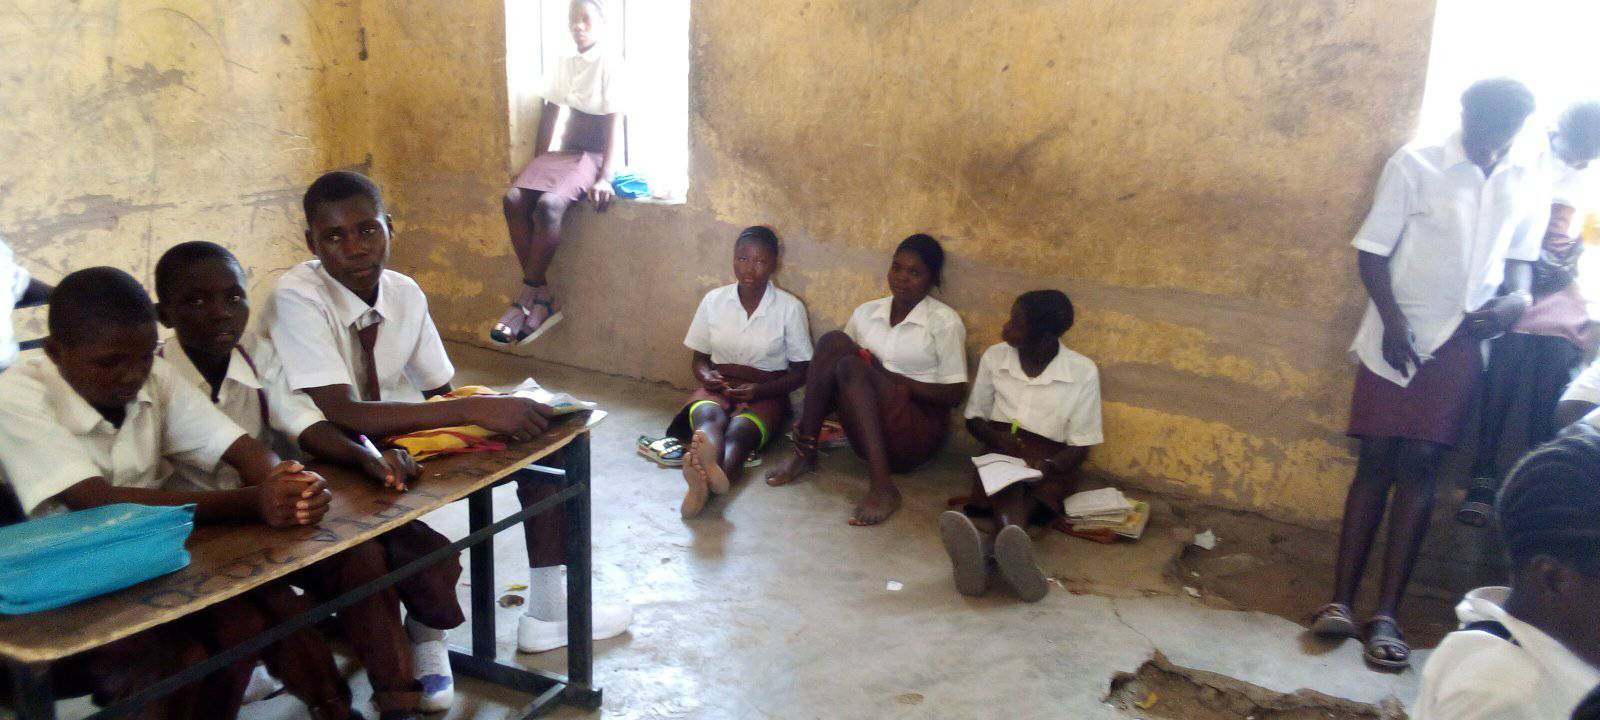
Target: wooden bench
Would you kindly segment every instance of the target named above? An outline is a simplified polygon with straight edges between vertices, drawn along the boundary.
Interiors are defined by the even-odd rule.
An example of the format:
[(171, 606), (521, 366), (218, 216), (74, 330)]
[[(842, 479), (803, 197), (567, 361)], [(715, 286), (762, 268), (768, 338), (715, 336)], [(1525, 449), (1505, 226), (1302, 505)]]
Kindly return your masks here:
[[(510, 444), (505, 450), (441, 457), (423, 464), (421, 480), (404, 493), (395, 493), (344, 468), (313, 465), (328, 481), (334, 497), (330, 510), (318, 526), (274, 530), (261, 524), (198, 527), (187, 542), (193, 561), (180, 571), (71, 606), (20, 616), (0, 616), (0, 658), (9, 666), (17, 715), (22, 720), (54, 719), (55, 700), (49, 677), (49, 663), (126, 637), (185, 616), (289, 574), (460, 499), (468, 498), (469, 534), (451, 545), (349, 592), (100, 711), (94, 718), (112, 718), (175, 690), (400, 581), (463, 548), (469, 549), (471, 649), (451, 649), (453, 671), (538, 696), (517, 717), (533, 717), (561, 702), (589, 708), (600, 707), (601, 690), (592, 686), (589, 490), (589, 430), (604, 412), (570, 415), (531, 442)], [(567, 676), (528, 670), (496, 660), (493, 536), (557, 505), (565, 515), (569, 629)], [(516, 473), (546, 473), (561, 484), (559, 493), (494, 521), (491, 491)], [(562, 469), (532, 465), (536, 461), (559, 453)]]

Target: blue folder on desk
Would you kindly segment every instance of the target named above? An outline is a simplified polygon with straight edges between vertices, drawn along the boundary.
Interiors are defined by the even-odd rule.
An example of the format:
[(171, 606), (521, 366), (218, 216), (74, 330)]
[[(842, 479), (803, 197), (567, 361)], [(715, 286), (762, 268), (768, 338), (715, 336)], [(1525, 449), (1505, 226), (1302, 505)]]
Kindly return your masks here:
[(158, 507), (130, 504), (116, 504), (41, 518), (0, 528), (0, 614), (21, 614), (56, 608), (126, 587), (185, 567), (191, 559), (184, 545), (193, 527), (194, 505)]

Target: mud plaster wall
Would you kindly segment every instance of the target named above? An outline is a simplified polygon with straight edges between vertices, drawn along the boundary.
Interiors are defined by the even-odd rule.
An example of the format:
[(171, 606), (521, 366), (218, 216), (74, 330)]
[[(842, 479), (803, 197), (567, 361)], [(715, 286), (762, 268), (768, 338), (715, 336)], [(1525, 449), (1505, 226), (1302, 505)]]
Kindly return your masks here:
[[(692, 8), (691, 192), (687, 206), (622, 205), (606, 215), (580, 211), (554, 273), (569, 319), (534, 346), (534, 355), (609, 372), (687, 384), (687, 358), (680, 339), (700, 294), (728, 280), (729, 244), (741, 225), (767, 222), (788, 246), (779, 282), (807, 300), (815, 334), (839, 326), (857, 303), (886, 293), (881, 275), (894, 242), (919, 229), (943, 238), (952, 256), (943, 297), (964, 315), (972, 357), (993, 341), (1014, 294), (1035, 287), (1062, 287), (1076, 299), (1081, 319), (1066, 341), (1101, 364), (1107, 443), (1091, 456), (1096, 469), (1128, 481), (1318, 525), (1334, 520), (1354, 463), (1343, 432), (1352, 372), (1343, 355), (1363, 302), (1347, 242), (1365, 209), (1380, 163), (1410, 132), (1422, 89), (1433, 3), (1366, 0), (1146, 2), (697, 0)], [(388, 184), (400, 222), (397, 262), (424, 282), (447, 336), (478, 342), (519, 277), (498, 214), (503, 183), (522, 158), (507, 158), (500, 2), (473, 0), (441, 6), (394, 1), (364, 6), (374, 54), (369, 83), (380, 104), (375, 169)]]
[[(283, 269), (303, 258), (299, 196), (308, 181), (330, 165), (360, 163), (366, 151), (357, 119), (366, 113), (360, 78), (358, 14), (353, 3), (223, 3), (203, 1), (19, 0), (0, 7), (0, 195), (0, 233), (32, 272), (50, 282), (82, 266), (111, 265), (124, 268), (148, 283), (155, 260), (166, 247), (194, 238), (216, 241), (234, 249), (250, 272), (251, 289), (259, 296)], [(21, 311), (21, 338), (43, 335), (43, 310)]]
[[(687, 206), (623, 204), (604, 216), (580, 210), (553, 275), (569, 319), (534, 347), (534, 355), (614, 373), (687, 384), (687, 354), (679, 341), (701, 293), (727, 281), (730, 239), (746, 223), (772, 224), (788, 246), (778, 282), (807, 299), (815, 334), (839, 326), (856, 304), (881, 295), (889, 248), (913, 230), (939, 235), (952, 255), (943, 296), (967, 321), (972, 358), (994, 340), (1011, 299), (1022, 289), (1062, 287), (1077, 301), (1081, 319), (1066, 341), (1102, 366), (1107, 443), (1092, 455), (1095, 469), (1138, 484), (1319, 525), (1334, 519), (1353, 461), (1342, 433), (1351, 373), (1343, 354), (1362, 302), (1348, 245), (1383, 157), (1408, 135), (1421, 94), (1432, 5), (1425, 0), (970, 2), (961, 1), (695, 0), (691, 51), (691, 190)], [(0, 230), (47, 279), (91, 257), (146, 273), (162, 246), (207, 236), (240, 250), (261, 282), (300, 257), (295, 200), (305, 181), (327, 166), (366, 166), (385, 187), (398, 224), (394, 265), (422, 282), (447, 337), (478, 342), (518, 279), (498, 208), (505, 182), (522, 158), (509, 158), (502, 2), (370, 0), (340, 4), (61, 3), (27, 0), (0, 11), (5, 146), (27, 151), (0, 169)]]

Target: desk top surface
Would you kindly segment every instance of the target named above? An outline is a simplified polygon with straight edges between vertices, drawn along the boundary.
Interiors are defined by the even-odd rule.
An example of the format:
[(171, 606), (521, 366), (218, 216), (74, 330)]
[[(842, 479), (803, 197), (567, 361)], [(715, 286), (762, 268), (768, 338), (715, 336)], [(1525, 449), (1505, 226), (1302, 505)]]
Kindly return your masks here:
[(503, 478), (534, 461), (559, 451), (599, 420), (584, 413), (567, 418), (533, 441), (509, 444), (505, 450), (439, 457), (422, 464), (422, 477), (403, 493), (388, 490), (348, 469), (313, 463), (313, 468), (325, 476), (334, 495), (330, 509), (318, 526), (276, 529), (259, 523), (198, 526), (187, 542), (192, 562), (181, 570), (124, 589), (58, 609), (15, 616), (0, 616), (0, 657), (27, 662), (51, 661), (91, 649), (185, 616), (289, 574), (460, 499)]

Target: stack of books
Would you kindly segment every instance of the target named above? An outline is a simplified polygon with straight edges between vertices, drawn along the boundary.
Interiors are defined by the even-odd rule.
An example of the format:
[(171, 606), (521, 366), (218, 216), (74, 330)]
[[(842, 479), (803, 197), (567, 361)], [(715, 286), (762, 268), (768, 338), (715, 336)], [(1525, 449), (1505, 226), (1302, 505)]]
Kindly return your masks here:
[(1149, 518), (1149, 506), (1146, 502), (1128, 499), (1116, 487), (1076, 493), (1067, 498), (1064, 504), (1065, 520), (1073, 534), (1103, 542), (1113, 541), (1118, 537), (1138, 539), (1146, 528)]

